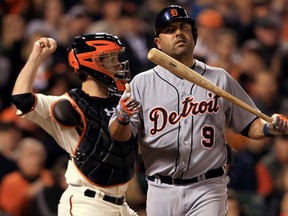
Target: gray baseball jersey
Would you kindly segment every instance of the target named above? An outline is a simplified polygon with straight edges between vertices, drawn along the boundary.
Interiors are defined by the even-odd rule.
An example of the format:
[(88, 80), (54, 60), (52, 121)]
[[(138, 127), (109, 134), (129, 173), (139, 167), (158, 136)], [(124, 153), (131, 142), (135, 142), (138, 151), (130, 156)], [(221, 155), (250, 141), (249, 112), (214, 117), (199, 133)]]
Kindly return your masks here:
[[(133, 133), (139, 135), (140, 146), (146, 170), (146, 175), (150, 176), (155, 174), (185, 179), (194, 177), (202, 174), (209, 170), (220, 167), (226, 162), (227, 156), (224, 133), (225, 127), (233, 128), (235, 132), (240, 132), (257, 117), (256, 116), (207, 90), (176, 76), (160, 66), (156, 66), (155, 68), (138, 74), (131, 82), (132, 95), (141, 102), (143, 109), (139, 116), (133, 117), (131, 121)], [(246, 103), (256, 108), (256, 106), (248, 95), (242, 88), (227, 72), (222, 69), (208, 66), (197, 60), (194, 70), (202, 76), (206, 78), (216, 85), (235, 96)]]

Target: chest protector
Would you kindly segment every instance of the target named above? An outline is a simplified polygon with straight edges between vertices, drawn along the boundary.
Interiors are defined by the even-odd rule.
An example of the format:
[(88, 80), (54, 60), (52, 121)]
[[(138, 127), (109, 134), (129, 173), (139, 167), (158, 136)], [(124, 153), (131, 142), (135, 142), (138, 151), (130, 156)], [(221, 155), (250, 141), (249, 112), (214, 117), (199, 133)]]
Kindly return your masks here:
[(109, 186), (118, 184), (122, 184), (130, 180), (133, 176), (135, 161), (136, 161), (137, 147), (136, 141), (132, 138), (126, 142), (113, 142), (108, 131), (108, 126), (109, 120), (115, 108), (116, 103), (110, 99), (92, 98), (81, 90), (79, 89), (69, 90), (68, 93), (78, 106), (80, 108), (81, 122), (79, 127), (77, 127), (80, 138), (74, 157), (74, 162), (80, 171), (87, 177), (89, 181), (97, 185), (105, 186)]

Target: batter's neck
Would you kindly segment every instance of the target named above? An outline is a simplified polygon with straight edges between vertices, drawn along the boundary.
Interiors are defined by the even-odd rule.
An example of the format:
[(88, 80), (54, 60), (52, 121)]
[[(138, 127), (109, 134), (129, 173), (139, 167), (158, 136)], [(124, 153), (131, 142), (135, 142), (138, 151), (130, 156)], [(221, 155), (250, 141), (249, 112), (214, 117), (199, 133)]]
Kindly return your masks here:
[(190, 59), (192, 58), (188, 59), (187, 60), (182, 62), (183, 64), (190, 68), (194, 68), (196, 63), (194, 58)]
[(193, 68), (194, 67), (196, 63), (194, 57), (188, 56), (190, 57), (186, 57), (179, 60), (180, 62), (190, 68)]

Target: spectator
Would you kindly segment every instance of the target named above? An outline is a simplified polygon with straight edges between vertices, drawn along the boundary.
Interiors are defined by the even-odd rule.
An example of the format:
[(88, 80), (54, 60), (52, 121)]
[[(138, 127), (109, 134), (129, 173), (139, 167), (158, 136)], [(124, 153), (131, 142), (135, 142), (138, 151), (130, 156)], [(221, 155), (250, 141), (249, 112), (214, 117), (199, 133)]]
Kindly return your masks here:
[(102, 19), (103, 19), (102, 9), (101, 5), (101, 1), (104, 1), (102, 0), (81, 0), (81, 2), (87, 9), (87, 14), (91, 17), (92, 21), (98, 21)]
[(242, 216), (242, 211), (239, 199), (238, 200), (237, 193), (235, 191), (231, 190), (228, 193), (228, 211), (227, 216)]
[(281, 212), (279, 216), (288, 216), (288, 192), (286, 192), (283, 196), (283, 197), (281, 201), (280, 212)]
[[(16, 115), (17, 110), (15, 106), (10, 106), (10, 107), (6, 109), (2, 112), (0, 114), (0, 121), (5, 122), (3, 123), (12, 122), (18, 128), (20, 129), (24, 137), (31, 136), (39, 140), (44, 144), (47, 155), (46, 165), (45, 166), (46, 168), (50, 168), (54, 164), (55, 160), (56, 159), (66, 153), (64, 151), (60, 146), (56, 145), (55, 140), (44, 130), (36, 124), (26, 119), (20, 118)], [(18, 136), (16, 136), (12, 138), (16, 138)], [(1, 140), (0, 138), (0, 142), (1, 144)]]
[(277, 79), (271, 72), (266, 70), (262, 70), (254, 74), (253, 90), (254, 91), (249, 93), (257, 106), (261, 111), (269, 116), (273, 114), (275, 112), (279, 112), (279, 108), (280, 108), (284, 100), (283, 99), (278, 93), (278, 88), (279, 90)]
[(19, 142), (18, 147), (15, 153), (17, 164), (19, 170), (13, 172), (6, 175), (3, 179), (1, 187), (0, 196), (0, 205), (4, 211), (13, 215), (14, 216), (26, 216), (30, 207), (30, 201), (38, 192), (41, 189), (46, 185), (51, 185), (53, 181), (49, 171), (44, 169), (44, 166), (46, 158), (46, 153), (43, 144), (37, 140), (33, 138), (24, 138)]
[(223, 26), (224, 22), (223, 17), (217, 10), (213, 9), (203, 9), (198, 15), (196, 19), (197, 25), (198, 34), (197, 45), (194, 51), (196, 59), (197, 59), (201, 60), (205, 62), (209, 62), (210, 57), (215, 55), (215, 49), (216, 41), (215, 34), (216, 36), (218, 30), (220, 30)]
[(280, 9), (284, 9), (283, 14), (283, 19), (281, 33), (281, 37), (284, 44), (286, 47), (288, 44), (288, 29), (286, 27), (288, 24), (288, 7), (286, 6)]
[(101, 9), (102, 7), (102, 13), (103, 17), (102, 19), (97, 21), (97, 20), (89, 25), (86, 33), (97, 32), (108, 32), (115, 35), (119, 35), (120, 32), (122, 27), (123, 26), (119, 25), (119, 21), (121, 17), (123, 8), (123, 1), (121, 0), (104, 0), (106, 1), (101, 1), (100, 6)]
[[(142, 5), (138, 11), (138, 14), (140, 18), (150, 26), (152, 26), (154, 25), (154, 21), (159, 11), (166, 6), (170, 4), (172, 4), (173, 0), (145, 0)], [(150, 32), (150, 34), (154, 34), (153, 29), (151, 29)]]
[[(240, 49), (241, 61), (240, 59), (241, 64), (239, 64), (239, 69), (241, 74), (240, 81), (242, 76), (242, 80), (243, 82), (243, 77), (246, 77), (253, 81), (253, 76), (260, 71), (266, 69), (266, 66), (263, 58), (261, 52), (261, 43), (258, 41), (254, 39), (249, 39), (251, 40), (247, 40), (241, 47)], [(247, 89), (249, 93), (251, 93), (251, 89), (250, 89), (246, 87), (245, 89)], [(248, 85), (247, 84), (242, 82), (242, 86)]]
[(8, 58), (3, 55), (0, 54), (0, 90), (1, 94), (0, 99), (0, 111), (4, 110), (5, 109), (10, 106), (10, 95), (8, 91), (7, 93), (7, 88), (9, 85), (9, 78), (11, 77), (12, 73), (11, 66), (12, 68), (11, 63)]
[(278, 179), (276, 179), (278, 187), (274, 189), (270, 195), (266, 198), (265, 203), (265, 207), (263, 212), (263, 216), (278, 216), (281, 212), (283, 213), (287, 211), (286, 207), (284, 207), (285, 202), (287, 206), (287, 197), (286, 195), (288, 191), (288, 167), (286, 164), (281, 171), (280, 175)]
[(62, 0), (49, 0), (51, 1), (46, 1), (44, 2), (43, 13), (43, 17), (39, 18), (35, 18), (31, 20), (27, 23), (27, 28), (26, 32), (28, 33), (36, 31), (34, 29), (41, 29), (46, 32), (52, 37), (56, 40), (59, 41), (63, 26), (64, 22), (64, 6), (62, 2)]
[(152, 48), (154, 43), (154, 36), (150, 34), (147, 29), (147, 23), (145, 23), (137, 16), (136, 12), (130, 12), (132, 13), (127, 13), (122, 16), (121, 21), (121, 25), (126, 27), (120, 33), (120, 37), (123, 42), (125, 46), (125, 53), (123, 56), (124, 59), (129, 59), (129, 64), (131, 72), (131, 79), (137, 74), (142, 71), (147, 69), (153, 65), (153, 63), (147, 59), (147, 54), (150, 48)]
[(24, 35), (25, 23), (24, 19), (20, 16), (15, 14), (8, 14), (3, 17), (1, 24), (1, 29), (0, 52), (0, 63), (1, 61), (0, 70), (0, 90), (1, 94), (0, 98), (0, 112), (11, 105), (11, 94), (13, 86), (14, 85), (10, 85), (15, 82), (18, 72), (22, 66), (22, 59), (20, 51), (23, 45), (23, 39)]
[(44, 14), (44, 6), (46, 1), (44, 0), (28, 0), (29, 2), (29, 7), (24, 11), (23, 15), (25, 18), (25, 19), (27, 22), (33, 19), (38, 18), (42, 18)]
[(270, 14), (262, 17), (258, 17), (255, 21), (255, 26), (254, 31), (256, 40), (260, 41), (261, 47), (260, 46), (261, 53), (267, 68), (270, 68), (273, 61), (275, 61), (274, 58), (278, 56), (276, 54), (280, 51), (281, 45), (280, 41), (281, 35), (281, 22), (278, 16), (271, 15)]
[(256, 166), (259, 161), (264, 156), (269, 152), (270, 149), (271, 139), (257, 140), (248, 139), (245, 144), (245, 147), (237, 152), (234, 157), (234, 167), (229, 175), (230, 181), (228, 186), (230, 190), (237, 192), (237, 196), (239, 200), (240, 204), (242, 208), (243, 215), (248, 216), (261, 216), (263, 208), (264, 201), (262, 197), (257, 194), (257, 188), (258, 184), (256, 174)]
[(91, 23), (92, 19), (86, 6), (81, 4), (76, 4), (67, 11), (66, 16), (66, 22), (67, 28), (66, 26), (67, 36), (66, 41), (62, 40), (61, 44), (59, 45), (66, 47), (70, 45), (73, 40), (75, 36), (84, 34), (87, 30), (88, 27)]
[(67, 184), (65, 178), (65, 172), (67, 168), (68, 162), (68, 157), (66, 156), (62, 156), (57, 160), (51, 170), (52, 176), (54, 181), (53, 185), (49, 186), (44, 186), (43, 189), (38, 192), (34, 198), (31, 203), (30, 211), (29, 215), (32, 216), (57, 216), (58, 203), (62, 194), (67, 187)]
[(0, 171), (0, 183), (3, 178), (6, 175), (11, 172), (16, 170), (17, 166), (14, 157), (14, 153), (18, 143), (22, 136), (22, 131), (18, 128), (14, 122), (0, 122), (0, 138), (1, 136), (0, 143), (0, 164), (2, 164)]
[(222, 29), (215, 33), (215, 42), (217, 45), (215, 48), (215, 53), (211, 55), (208, 59), (207, 63), (213, 66), (220, 67), (224, 69), (229, 72), (232, 77), (239, 81), (240, 76), (239, 65), (240, 59), (239, 50), (237, 46), (237, 37), (236, 33), (232, 30), (227, 28), (222, 28)]
[(274, 137), (273, 140), (273, 146), (270, 152), (266, 155), (258, 162), (256, 166), (257, 186), (257, 192), (262, 196), (265, 198), (269, 196), (272, 192), (273, 190), (278, 189), (279, 189), (280, 185), (277, 179), (280, 179), (281, 173), (283, 168), (287, 165), (288, 165), (288, 136), (281, 136), (279, 137)]
[(238, 192), (247, 192), (253, 194), (257, 193), (257, 186), (256, 169), (255, 171), (256, 165), (261, 158), (269, 152), (270, 143), (270, 139), (260, 140), (256, 140), (248, 139), (245, 144), (245, 148), (235, 153), (234, 158), (234, 167), (229, 175), (230, 177), (229, 188), (230, 188)]
[(237, 44), (238, 46), (242, 46), (246, 41), (251, 39), (254, 38), (254, 20), (253, 1), (249, 0), (243, 0), (239, 1), (236, 0), (232, 1), (226, 1), (230, 3), (230, 7), (229, 8), (230, 10), (223, 12), (222, 13), (224, 17), (224, 22), (226, 27), (231, 29), (236, 32), (237, 36)]
[(44, 93), (52, 95), (57, 95), (57, 96), (61, 95), (67, 91), (69, 88), (70, 90), (70, 85), (72, 85), (70, 78), (67, 73), (54, 73), (49, 77), (47, 89)]
[[(280, 54), (279, 61), (278, 70), (276, 69), (279, 82), (279, 94), (283, 95), (283, 96), (287, 97), (288, 91), (288, 77), (287, 73), (288, 69), (288, 46), (287, 47), (287, 48), (283, 50)], [(288, 21), (288, 17), (287, 15), (287, 19)], [(288, 43), (286, 44), (288, 45)]]
[(10, 14), (15, 14), (20, 15), (24, 13), (29, 7), (29, 0), (5, 0), (2, 2), (5, 2), (6, 10), (7, 10), (6, 12)]
[(252, 0), (252, 5), (254, 17), (255, 18), (263, 17), (269, 15), (269, 14), (271, 10), (271, 2), (273, 1), (267, 0), (254, 0), (253, 2)]

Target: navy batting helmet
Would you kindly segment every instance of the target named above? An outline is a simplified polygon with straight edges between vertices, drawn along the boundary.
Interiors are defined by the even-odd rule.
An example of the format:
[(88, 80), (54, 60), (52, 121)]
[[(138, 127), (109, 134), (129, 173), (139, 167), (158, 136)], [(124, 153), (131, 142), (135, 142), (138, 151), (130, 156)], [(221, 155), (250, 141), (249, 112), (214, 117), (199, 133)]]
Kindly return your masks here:
[(159, 12), (156, 18), (154, 26), (155, 36), (158, 37), (161, 29), (162, 29), (167, 26), (170, 22), (177, 20), (183, 20), (187, 22), (191, 25), (192, 29), (192, 32), (195, 42), (196, 43), (198, 35), (197, 30), (195, 23), (195, 20), (190, 17), (189, 16), (186, 10), (180, 6), (176, 5), (172, 5), (165, 8)]

